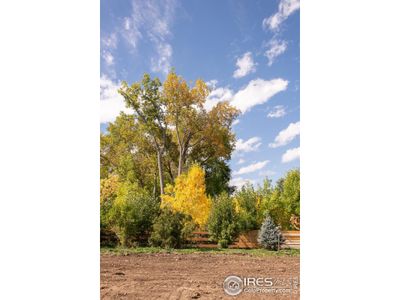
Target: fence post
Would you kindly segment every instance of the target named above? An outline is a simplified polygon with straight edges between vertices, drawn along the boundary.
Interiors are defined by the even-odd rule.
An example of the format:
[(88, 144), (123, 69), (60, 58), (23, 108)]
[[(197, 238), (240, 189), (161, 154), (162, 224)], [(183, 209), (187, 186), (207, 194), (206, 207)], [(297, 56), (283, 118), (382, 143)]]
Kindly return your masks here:
[(280, 235), (278, 235), (278, 252), (280, 249)]

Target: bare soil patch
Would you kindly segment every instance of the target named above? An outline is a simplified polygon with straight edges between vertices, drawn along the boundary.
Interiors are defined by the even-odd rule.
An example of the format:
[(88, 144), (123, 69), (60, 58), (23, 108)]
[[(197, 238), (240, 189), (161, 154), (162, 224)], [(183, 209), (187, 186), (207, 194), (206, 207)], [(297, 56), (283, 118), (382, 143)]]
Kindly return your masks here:
[(222, 287), (223, 282), (227, 276), (231, 275), (255, 277), (269, 277), (281, 279), (299, 278), (300, 261), (299, 257), (279, 256), (268, 256), (264, 257), (238, 254), (215, 254), (203, 253), (181, 254), (172, 253), (138, 254), (134, 253), (129, 255), (119, 255), (101, 254), (101, 299), (299, 299), (299, 288), (291, 293), (270, 295), (272, 294), (259, 293), (255, 294), (242, 292), (239, 296), (234, 297), (226, 295)]

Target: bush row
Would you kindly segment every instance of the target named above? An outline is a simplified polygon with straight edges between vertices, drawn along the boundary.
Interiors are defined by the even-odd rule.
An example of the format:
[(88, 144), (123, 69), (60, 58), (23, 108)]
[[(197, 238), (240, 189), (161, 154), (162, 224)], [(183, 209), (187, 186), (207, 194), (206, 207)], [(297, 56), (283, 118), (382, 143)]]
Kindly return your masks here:
[[(205, 193), (204, 188), (196, 179), (192, 180), (197, 184), (192, 186), (187, 182), (182, 183), (182, 189), (190, 187), (189, 191), (179, 190), (175, 187), (170, 189), (172, 191), (167, 201), (163, 201), (151, 194), (134, 182), (119, 182), (118, 176), (111, 176), (101, 181), (101, 229), (113, 232), (118, 236), (119, 242), (122, 246), (150, 245), (171, 248), (182, 247), (196, 229), (207, 230), (210, 234), (210, 238), (222, 247), (226, 247), (235, 240), (239, 233), (260, 228), (259, 242), (265, 247), (271, 249), (276, 249), (276, 240), (283, 241), (279, 229), (294, 229), (295, 224), (291, 224), (294, 215), (298, 220), (300, 205), (300, 191), (299, 170), (291, 171), (273, 187), (270, 181), (265, 180), (262, 186), (256, 188), (250, 184), (246, 184), (232, 195), (224, 191), (210, 200), (210, 205), (203, 204), (208, 200), (200, 193)], [(196, 208), (196, 199), (201, 199), (201, 206)], [(188, 200), (192, 201), (190, 205), (184, 205)], [(197, 211), (202, 208), (202, 215)], [(186, 175), (187, 181), (191, 176)]]

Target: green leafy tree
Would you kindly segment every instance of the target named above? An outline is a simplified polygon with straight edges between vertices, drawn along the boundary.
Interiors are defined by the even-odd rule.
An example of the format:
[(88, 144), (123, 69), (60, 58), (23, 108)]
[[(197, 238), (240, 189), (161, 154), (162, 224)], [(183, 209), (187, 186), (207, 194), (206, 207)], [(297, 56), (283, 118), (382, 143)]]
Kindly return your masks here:
[(265, 178), (262, 184), (259, 188), (257, 192), (259, 196), (261, 199), (259, 208), (257, 212), (257, 223), (261, 225), (264, 220), (266, 215), (269, 211), (269, 209), (268, 205), (270, 202), (271, 197), (273, 192), (273, 188), (271, 180), (267, 178)]
[(287, 209), (289, 214), (299, 216), (300, 214), (300, 172), (297, 168), (296, 170), (292, 170), (287, 173), (284, 180), (283, 184), (283, 188), (282, 197)]
[(138, 122), (136, 122), (134, 116), (121, 113), (116, 120), (108, 125), (107, 132), (100, 135), (100, 154), (101, 178), (106, 178), (111, 174), (117, 174), (121, 181), (137, 182), (140, 186), (152, 192), (157, 181), (157, 169), (156, 156), (150, 141), (142, 130)]
[(112, 228), (119, 238), (120, 242), (124, 246), (132, 246), (143, 238), (150, 234), (153, 222), (158, 213), (160, 204), (158, 199), (152, 196), (145, 190), (141, 188), (136, 183), (124, 182), (120, 187), (112, 207), (109, 212), (108, 220)]
[(158, 78), (152, 79), (145, 73), (141, 82), (134, 83), (130, 86), (125, 82), (123, 82), (119, 92), (125, 99), (126, 106), (132, 108), (135, 113), (135, 118), (144, 134), (150, 137), (151, 144), (153, 147), (157, 156), (157, 161), (160, 190), (161, 195), (164, 193), (164, 184), (163, 157), (168, 141), (168, 135), (166, 119), (165, 102), (161, 94), (161, 83)]
[(214, 197), (224, 192), (231, 193), (232, 189), (229, 185), (231, 170), (228, 165), (226, 161), (222, 159), (213, 159), (205, 163), (205, 167), (206, 177), (205, 176), (206, 184), (206, 193), (212, 197)]
[(238, 233), (238, 218), (233, 201), (225, 191), (218, 196), (214, 199), (211, 212), (209, 217), (208, 224), (208, 229), (210, 233), (211, 239), (218, 242), (221, 247), (227, 247), (227, 245), (233, 242), (236, 237)]
[(280, 225), (284, 229), (288, 229), (290, 226), (290, 221), (289, 223), (290, 218), (288, 214), (286, 205), (283, 201), (282, 195), (283, 191), (279, 180), (276, 185), (272, 191), (269, 197), (265, 199), (266, 213), (270, 215), (274, 222)]
[(239, 225), (240, 231), (246, 231), (256, 229), (261, 225), (258, 221), (258, 213), (260, 206), (261, 202), (261, 198), (259, 194), (255, 189), (251, 183), (247, 183), (235, 194), (234, 198), (236, 206), (239, 216)]
[(279, 224), (281, 228), (286, 230), (291, 229), (298, 229), (296, 224), (293, 224), (292, 220), (298, 220), (300, 213), (300, 170), (291, 170), (284, 177), (279, 179), (273, 188), (271, 187), (270, 183), (264, 183), (263, 187), (260, 191), (262, 198), (261, 211), (264, 216), (267, 212), (271, 217), (275, 223)]

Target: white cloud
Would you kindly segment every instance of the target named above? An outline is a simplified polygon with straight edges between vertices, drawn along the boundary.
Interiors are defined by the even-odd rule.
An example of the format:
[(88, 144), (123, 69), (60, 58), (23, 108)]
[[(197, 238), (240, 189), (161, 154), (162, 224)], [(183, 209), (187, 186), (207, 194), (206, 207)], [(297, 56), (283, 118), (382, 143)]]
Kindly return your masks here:
[(242, 158), (238, 160), (240, 161), (237, 162), (237, 164), (242, 164), (246, 161)]
[(265, 167), (269, 161), (268, 160), (264, 160), (266, 161), (263, 161), (251, 164), (245, 167), (240, 168), (238, 171), (234, 171), (233, 174), (234, 175), (239, 175), (251, 173), (259, 170)]
[(278, 31), (280, 26), (282, 22), (286, 20), (289, 16), (300, 8), (300, 0), (281, 0), (279, 4), (278, 11), (278, 12), (273, 15), (269, 17), (264, 19), (262, 24), (264, 29), (268, 28), (272, 31)]
[(282, 161), (283, 163), (287, 163), (289, 162), (300, 158), (300, 147), (296, 147), (298, 148), (288, 149), (282, 156)]
[(174, 20), (176, 5), (176, 0), (150, 0), (146, 1), (134, 0), (132, 2), (132, 12), (131, 16), (124, 19), (123, 27), (121, 30), (121, 34), (130, 46), (132, 50), (136, 50), (139, 44), (139, 41), (145, 37), (153, 44), (156, 55), (151, 58), (151, 68), (153, 72), (161, 72), (166, 74), (169, 71), (171, 64), (173, 50), (171, 45), (168, 41), (172, 34), (170, 28)]
[(231, 104), (237, 108), (243, 113), (247, 112), (249, 110), (254, 106), (265, 103), (272, 97), (276, 94), (287, 89), (288, 81), (280, 78), (269, 80), (257, 79), (250, 81), (248, 85), (244, 88), (238, 91), (234, 96)]
[(132, 109), (126, 109), (123, 97), (117, 92), (120, 86), (120, 83), (116, 83), (103, 74), (100, 79), (100, 122), (105, 123), (114, 121), (117, 115), (118, 116), (122, 110), (126, 113), (133, 113)]
[(207, 81), (206, 84), (211, 90), (214, 90), (216, 87), (218, 83), (218, 80), (214, 79), (213, 80)]
[(210, 93), (204, 105), (206, 110), (210, 110), (221, 101), (228, 101), (243, 113), (249, 111), (252, 107), (266, 102), (277, 93), (286, 90), (289, 81), (279, 78), (268, 80), (264, 80), (259, 78), (249, 82), (247, 86), (240, 90), (236, 94), (228, 87), (224, 87), (214, 88)]
[(240, 189), (247, 183), (255, 184), (254, 183), (254, 181), (250, 179), (244, 179), (241, 177), (235, 177), (237, 178), (233, 178), (229, 181), (229, 185), (234, 186), (238, 189)]
[(286, 145), (293, 140), (296, 136), (300, 135), (300, 121), (296, 123), (290, 123), (288, 127), (285, 129), (279, 132), (274, 141), (274, 143), (270, 143), (268, 147), (275, 148)]
[(256, 65), (253, 60), (251, 52), (246, 52), (242, 57), (238, 58), (236, 62), (236, 66), (239, 68), (234, 71), (233, 77), (236, 78), (240, 78), (245, 76), (251, 73), (256, 71)]
[(287, 48), (287, 42), (283, 40), (271, 39), (268, 44), (268, 49), (265, 53), (265, 55), (268, 59), (268, 66), (271, 66), (274, 62), (277, 57), (285, 52)]
[(234, 126), (240, 123), (240, 121), (241, 120), (237, 119), (233, 121), (232, 125)]
[(284, 106), (280, 105), (278, 105), (274, 107), (273, 110), (270, 111), (267, 116), (269, 118), (278, 118), (282, 117), (286, 115), (286, 111)]
[(233, 92), (232, 90), (228, 88), (224, 88), (220, 87), (211, 91), (205, 102), (204, 106), (207, 111), (209, 111), (210, 110), (220, 102), (224, 101), (228, 101), (232, 100), (233, 96)]
[(102, 57), (105, 61), (108, 66), (109, 64), (109, 66), (114, 64), (114, 58), (112, 54), (108, 51), (103, 51), (102, 56)]
[(261, 145), (261, 138), (259, 137), (253, 137), (245, 141), (241, 139), (238, 139), (236, 142), (235, 148), (235, 152), (250, 152), (257, 151)]

